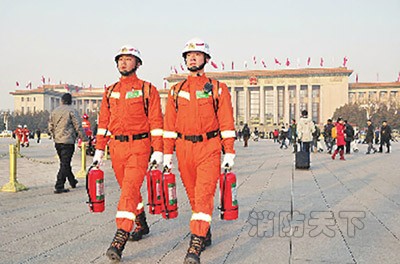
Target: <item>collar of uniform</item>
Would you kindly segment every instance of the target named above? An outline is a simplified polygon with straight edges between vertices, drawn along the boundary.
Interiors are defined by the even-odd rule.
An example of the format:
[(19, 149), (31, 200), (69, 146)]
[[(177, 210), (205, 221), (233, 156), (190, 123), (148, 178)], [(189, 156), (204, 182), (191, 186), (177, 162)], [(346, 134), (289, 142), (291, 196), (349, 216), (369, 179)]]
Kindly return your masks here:
[(191, 82), (201, 82), (208, 81), (208, 79), (204, 73), (203, 75), (199, 76), (190, 76), (189, 74), (188, 79), (188, 81)]
[(121, 77), (120, 79), (120, 83), (123, 84), (132, 84), (138, 81), (139, 80), (136, 74), (133, 74), (127, 77)]

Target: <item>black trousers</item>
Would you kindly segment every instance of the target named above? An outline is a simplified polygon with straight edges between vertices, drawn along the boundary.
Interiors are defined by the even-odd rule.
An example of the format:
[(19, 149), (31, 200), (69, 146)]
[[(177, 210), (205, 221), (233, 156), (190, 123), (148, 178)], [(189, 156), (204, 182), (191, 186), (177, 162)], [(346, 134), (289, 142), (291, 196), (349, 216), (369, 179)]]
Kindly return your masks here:
[(346, 145), (345, 146), (346, 150), (346, 154), (350, 154), (351, 150), (351, 141), (346, 141)]
[(55, 143), (55, 147), (60, 161), (60, 168), (57, 175), (57, 180), (55, 185), (55, 189), (64, 189), (64, 185), (66, 181), (67, 178), (70, 184), (71, 185), (75, 185), (76, 181), (75, 177), (72, 172), (71, 164), (71, 160), (74, 152), (74, 144), (65, 144)]

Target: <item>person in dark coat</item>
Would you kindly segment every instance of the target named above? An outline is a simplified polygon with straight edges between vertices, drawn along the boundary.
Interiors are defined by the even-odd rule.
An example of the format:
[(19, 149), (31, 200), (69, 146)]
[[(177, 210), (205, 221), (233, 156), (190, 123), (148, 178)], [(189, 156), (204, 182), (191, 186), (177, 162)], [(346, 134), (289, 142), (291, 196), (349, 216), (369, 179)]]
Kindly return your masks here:
[(345, 131), (344, 131), (346, 135), (345, 140), (346, 144), (345, 147), (346, 151), (346, 154), (350, 154), (351, 144), (351, 143), (354, 139), (354, 128), (349, 124), (347, 120), (344, 121), (345, 125)]
[(367, 145), (368, 143), (368, 148), (366, 154), (370, 154), (372, 149), (373, 150), (375, 154), (378, 151), (374, 148), (373, 144), (374, 138), (374, 127), (371, 120), (367, 120), (367, 125), (366, 138), (365, 138)]
[(242, 130), (242, 134), (244, 141), (244, 147), (248, 147), (248, 141), (250, 137), (250, 130), (247, 124), (248, 123), (244, 124), (244, 126)]
[(382, 153), (383, 149), (383, 147), (385, 144), (387, 149), (386, 153), (390, 153), (390, 141), (392, 137), (391, 136), (391, 127), (387, 125), (387, 121), (386, 120), (382, 122), (382, 125), (380, 131), (380, 138), (381, 136), (379, 152)]

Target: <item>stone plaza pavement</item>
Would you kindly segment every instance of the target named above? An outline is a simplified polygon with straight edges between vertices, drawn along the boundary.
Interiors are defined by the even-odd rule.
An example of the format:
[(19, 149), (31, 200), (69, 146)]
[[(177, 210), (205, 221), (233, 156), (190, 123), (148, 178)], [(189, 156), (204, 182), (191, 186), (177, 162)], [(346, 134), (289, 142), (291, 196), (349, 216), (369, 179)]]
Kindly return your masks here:
[[(281, 150), (278, 145), (267, 140), (251, 142), (249, 148), (244, 148), (241, 142), (236, 142), (237, 157), (234, 171), (238, 179), (239, 220), (233, 221), (219, 220), (217, 191), (212, 226), (213, 243), (201, 256), (202, 263), (400, 263), (400, 223), (400, 143), (394, 143), (391, 154), (365, 155), (366, 145), (359, 145), (360, 152), (346, 156), (346, 161), (333, 160), (325, 153), (312, 154), (311, 170), (295, 170), (291, 150)], [(96, 214), (90, 213), (86, 204), (87, 197), (83, 179), (79, 179), (78, 187), (65, 194), (54, 194), (53, 190), (58, 166), (52, 141), (45, 139), (39, 144), (33, 141), (28, 149), (22, 149), (23, 158), (18, 159), (18, 181), (30, 189), (16, 193), (0, 192), (0, 263), (111, 263), (104, 254), (116, 231), (114, 218), (119, 194), (119, 189), (113, 175), (109, 161), (102, 167), (106, 176), (106, 212)], [(175, 164), (178, 186), (179, 218), (165, 221), (161, 216), (147, 214), (151, 233), (139, 242), (128, 242), (123, 255), (123, 263), (182, 263), (189, 243), (189, 224), (191, 210)], [(11, 139), (0, 139), (0, 187), (9, 182), (9, 167), (8, 144), (12, 143)], [(76, 151), (73, 161), (74, 173), (80, 170), (80, 153)], [(142, 190), (143, 198), (148, 200), (144, 184)]]

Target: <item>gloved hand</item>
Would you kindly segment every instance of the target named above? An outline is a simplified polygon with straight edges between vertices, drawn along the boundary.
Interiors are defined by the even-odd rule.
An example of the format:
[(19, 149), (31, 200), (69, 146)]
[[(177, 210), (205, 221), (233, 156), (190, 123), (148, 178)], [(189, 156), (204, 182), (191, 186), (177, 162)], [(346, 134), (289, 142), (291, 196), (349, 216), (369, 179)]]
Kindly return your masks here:
[(163, 165), (164, 169), (166, 167), (169, 169), (173, 168), (172, 167), (172, 154), (164, 154), (163, 159)]
[(235, 154), (230, 153), (226, 153), (224, 156), (223, 161), (221, 164), (221, 168), (227, 168), (225, 167), (232, 168), (234, 164), (234, 162)]
[(155, 161), (157, 165), (161, 165), (163, 162), (163, 153), (159, 151), (155, 151), (155, 153), (154, 151), (150, 158), (150, 163), (153, 163)]
[(99, 166), (103, 164), (104, 151), (102, 150), (100, 150), (96, 149), (93, 159), (93, 163), (92, 164), (96, 163), (97, 161), (97, 166)]

